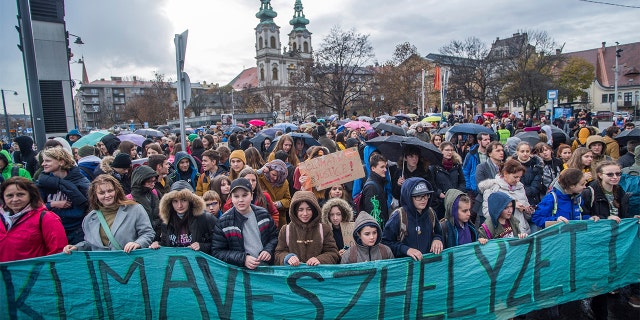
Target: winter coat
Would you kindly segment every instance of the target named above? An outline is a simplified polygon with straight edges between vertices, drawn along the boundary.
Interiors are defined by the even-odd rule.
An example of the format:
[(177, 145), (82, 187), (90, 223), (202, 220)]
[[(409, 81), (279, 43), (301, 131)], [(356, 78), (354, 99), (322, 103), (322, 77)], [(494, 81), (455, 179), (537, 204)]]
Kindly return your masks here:
[(454, 166), (448, 170), (437, 164), (429, 167), (433, 180), (434, 192), (432, 196), (433, 198), (433, 207), (439, 218), (445, 217), (444, 216), (445, 209), (444, 200), (440, 198), (440, 193), (444, 194), (451, 189), (456, 189), (462, 191), (466, 191), (466, 184), (464, 175), (461, 164), (461, 159), (459, 155), (455, 154), (454, 157)]
[[(393, 253), (394, 257), (407, 257), (407, 253), (408, 249), (413, 248), (418, 250), (424, 254), (429, 253), (431, 249), (432, 241), (437, 240), (442, 241), (442, 230), (438, 221), (432, 221), (431, 215), (429, 211), (431, 207), (431, 197), (426, 208), (419, 213), (412, 202), (411, 192), (416, 185), (421, 182), (426, 182), (430, 191), (432, 188), (426, 180), (421, 178), (408, 178), (403, 184), (400, 201), (402, 208), (406, 213), (407, 219), (406, 224), (407, 236), (400, 242), (398, 236), (400, 232), (400, 209), (395, 210), (383, 230), (382, 243), (390, 247)], [(418, 228), (421, 232), (417, 232)]]
[[(412, 177), (418, 177), (426, 179), (430, 184), (434, 185), (434, 178), (432, 170), (425, 170), (421, 162), (419, 162), (417, 168), (413, 171), (409, 171), (407, 167), (405, 166), (403, 171), (402, 163), (399, 163), (395, 169), (392, 167), (389, 168), (391, 178), (392, 194), (394, 198), (399, 199), (401, 194), (401, 186), (397, 183), (400, 177), (404, 176), (405, 180)], [(463, 186), (464, 189), (464, 183)]]
[[(588, 215), (584, 215), (581, 207), (582, 201), (582, 197), (580, 194), (576, 195), (571, 195), (566, 193), (557, 182), (550, 192), (543, 197), (532, 216), (532, 222), (536, 224), (539, 228), (544, 228), (546, 222), (557, 221), (559, 216), (565, 217), (568, 220), (587, 220), (591, 217)], [(555, 207), (556, 212), (553, 212)]]
[(159, 176), (157, 181), (155, 184), (154, 188), (157, 192), (158, 197), (161, 199), (163, 195), (169, 192), (171, 187), (172, 183), (168, 176), (166, 176), (162, 178)]
[[(0, 159), (4, 161), (6, 165), (1, 173), (1, 179), (0, 183), (7, 180), (12, 177), (14, 164), (13, 163), (12, 158), (8, 151), (4, 150), (4, 149), (0, 151)], [(31, 174), (27, 170), (22, 168), (18, 168), (18, 176), (26, 178), (31, 180)]]
[(364, 211), (372, 215), (380, 224), (384, 225), (389, 220), (389, 208), (386, 202), (387, 196), (384, 187), (386, 181), (385, 178), (372, 171), (369, 176), (367, 182), (371, 181), (373, 182), (368, 184), (365, 182), (362, 193), (360, 211)]
[(605, 144), (605, 148), (603, 151), (605, 155), (609, 156), (614, 160), (618, 160), (620, 157), (620, 148), (619, 144), (615, 140), (608, 136), (603, 136), (603, 140)]
[(183, 189), (170, 192), (164, 195), (160, 202), (159, 216), (162, 223), (160, 229), (160, 234), (155, 238), (159, 240), (161, 246), (176, 247), (181, 247), (180, 238), (181, 230), (176, 229), (178, 224), (182, 222), (173, 208), (171, 203), (175, 199), (186, 199), (189, 203), (189, 209), (183, 218), (188, 220), (187, 231), (187, 235), (189, 238), (189, 245), (197, 241), (200, 246), (200, 251), (209, 254), (211, 251), (211, 244), (214, 227), (217, 219), (212, 215), (205, 212), (205, 203), (203, 199), (186, 189)]
[[(330, 225), (332, 228), (337, 247), (340, 251), (345, 246), (351, 247), (355, 245), (353, 233), (354, 229), (354, 222), (352, 222), (353, 216), (353, 210), (348, 202), (339, 198), (331, 198), (325, 202), (325, 203), (322, 207), (322, 223)], [(330, 212), (332, 208), (337, 206), (339, 208), (342, 214), (342, 221), (339, 229), (336, 229), (330, 221)], [(335, 236), (339, 233), (338, 238)], [(381, 232), (379, 234), (381, 238)]]
[[(276, 208), (278, 212), (278, 218), (277, 220), (278, 226), (284, 225), (286, 222), (289, 209), (291, 202), (291, 196), (288, 182), (285, 176), (285, 180), (281, 186), (277, 187), (272, 184), (265, 175), (261, 174), (258, 177), (258, 181), (262, 190), (267, 193), (273, 204), (279, 200), (282, 206), (280, 208)], [(288, 173), (285, 171), (285, 175)]]
[(557, 179), (560, 173), (563, 169), (563, 161), (557, 158), (553, 157), (550, 161), (543, 161), (543, 166), (541, 183), (539, 187), (540, 200), (546, 194), (547, 194), (552, 182)]
[(33, 149), (33, 139), (28, 136), (20, 136), (13, 139), (18, 145), (20, 150), (19, 153), (20, 163), (22, 163), (24, 169), (26, 169), (30, 174), (33, 177), (38, 167), (38, 163), (36, 159), (36, 153)]
[[(129, 242), (135, 242), (143, 248), (147, 248), (153, 240), (155, 235), (147, 214), (142, 206), (138, 204), (122, 205), (118, 208), (115, 219), (110, 228), (114, 238), (122, 248)], [(109, 251), (116, 250), (112, 243), (105, 246), (102, 241), (100, 233), (101, 223), (95, 210), (93, 210), (83, 219), (82, 227), (85, 235), (83, 241), (75, 245), (79, 251)]]
[(495, 178), (499, 173), (499, 168), (490, 160), (487, 161), (478, 165), (476, 169), (476, 177), (475, 175), (476, 185), (477, 185), (481, 182), (486, 180)]
[[(365, 183), (366, 183), (366, 179), (370, 176), (372, 172), (370, 166), (369, 159), (373, 153), (377, 151), (376, 147), (368, 145), (364, 146), (364, 161), (363, 168), (365, 172), (365, 176), (367, 178), (354, 180), (352, 186), (352, 199), (354, 199), (357, 195), (361, 193)], [(389, 167), (385, 179), (384, 184), (384, 189), (386, 196), (387, 207), (391, 206), (393, 199), (393, 189), (392, 184), (391, 173), (394, 169), (393, 167)], [(352, 139), (348, 139), (348, 146), (349, 146), (358, 141), (354, 138), (350, 138)], [(409, 173), (405, 172), (405, 177), (407, 177)]]
[[(196, 187), (195, 189), (198, 196), (202, 196), (206, 191), (210, 190), (210, 185), (213, 179), (211, 179), (208, 171), (205, 172), (201, 174), (200, 174), (197, 180)], [(228, 173), (227, 172), (223, 167), (218, 166), (217, 170), (213, 175), (214, 178), (220, 175), (224, 175)]]
[[(62, 252), (63, 248), (68, 244), (65, 231), (60, 219), (57, 215), (47, 210), (45, 206), (41, 206), (26, 213), (13, 224), (10, 230), (7, 230), (2, 214), (0, 217), (3, 221), (0, 225), (0, 262), (5, 262), (33, 258)], [(43, 212), (42, 221), (40, 218)]]
[(320, 144), (322, 146), (328, 149), (330, 153), (333, 153), (337, 151), (337, 147), (336, 143), (325, 135), (319, 137), (318, 141)]
[[(194, 159), (186, 152), (180, 151), (175, 154), (175, 158), (173, 163), (174, 171), (169, 176), (171, 183), (175, 183), (176, 181), (183, 180), (188, 182), (192, 186), (193, 190), (196, 190), (197, 182), (199, 177), (199, 173), (197, 165)], [(181, 160), (186, 158), (189, 159), (189, 168), (187, 172), (183, 172), (179, 170), (179, 164)]]
[[(315, 257), (319, 260), (320, 264), (334, 264), (338, 263), (339, 259), (338, 249), (334, 240), (332, 230), (330, 225), (324, 223), (320, 228), (321, 220), (321, 210), (315, 197), (311, 191), (297, 191), (293, 197), (289, 212), (291, 222), (281, 228), (278, 237), (278, 242), (275, 253), (275, 263), (278, 265), (288, 265), (287, 261), (293, 255), (297, 256), (301, 263), (306, 263), (308, 259)], [(302, 202), (306, 202), (313, 210), (313, 215), (309, 222), (303, 223), (297, 215), (297, 210)]]
[[(514, 200), (519, 202), (526, 206), (529, 206), (529, 204), (524, 185), (519, 181), (516, 186), (511, 186), (501, 177), (496, 177), (495, 179), (485, 180), (478, 185), (479, 191), (483, 193), (483, 199), (482, 212), (485, 219), (490, 220), (489, 201), (488, 199), (491, 194), (495, 192), (500, 191), (506, 194)], [(525, 233), (531, 234), (531, 229), (528, 220), (530, 220), (531, 216), (522, 212), (515, 208), (513, 215), (518, 221), (520, 226), (520, 230)]]
[[(278, 210), (275, 206), (269, 194), (265, 191), (263, 191), (263, 194), (267, 203), (262, 203), (257, 200), (259, 200), (255, 195), (255, 190), (253, 191), (254, 198), (252, 204), (263, 208), (267, 210), (274, 221), (276, 227), (280, 226), (279, 221), (279, 214)], [(222, 208), (224, 212), (229, 210), (233, 207), (232, 198), (230, 194)]]
[[(62, 179), (50, 173), (42, 173), (36, 183), (40, 192), (42, 200), (46, 202), (47, 208), (57, 214), (60, 218), (64, 227), (67, 232), (73, 231), (82, 225), (85, 214), (88, 210), (88, 196), (89, 180), (85, 178), (77, 167), (73, 167), (68, 172), (66, 177)], [(50, 201), (61, 196), (63, 196), (72, 203), (72, 207), (63, 209), (57, 208), (51, 208)]]
[[(369, 261), (382, 260), (384, 256), (388, 259), (393, 259), (394, 257), (391, 249), (387, 246), (381, 243), (382, 235), (382, 230), (374, 218), (365, 212), (361, 212), (358, 216), (355, 223), (355, 228), (353, 231), (352, 236), (355, 241), (356, 245), (352, 246), (343, 253), (340, 263), (342, 264), (364, 262)], [(373, 246), (368, 246), (363, 244), (359, 236), (361, 230), (367, 226), (373, 227), (377, 229), (377, 240)], [(356, 260), (352, 262), (352, 251), (357, 250)]]
[[(515, 203), (516, 201), (503, 192), (498, 191), (486, 198), (491, 200), (489, 204), (489, 217), (478, 229), (478, 238), (491, 239), (499, 238), (499, 235), (505, 231), (504, 227), (498, 220), (503, 210), (508, 206), (513, 206), (515, 213)], [(513, 233), (514, 238), (518, 238), (518, 235), (522, 233), (519, 221), (513, 214), (509, 220)], [(491, 234), (487, 235), (487, 230)]]
[[(606, 197), (603, 189), (596, 179), (588, 184), (589, 188), (585, 188), (582, 193), (583, 202), (582, 203), (582, 208), (584, 213), (591, 216), (597, 216), (602, 219), (607, 219), (611, 215), (610, 204)], [(618, 217), (623, 218), (630, 218), (628, 204), (628, 198), (621, 187), (616, 187), (617, 193), (615, 197), (620, 204), (620, 208), (618, 208)]]
[(471, 237), (471, 242), (477, 241), (478, 235), (475, 227), (470, 220), (462, 225), (458, 220), (458, 212), (453, 213), (453, 207), (455, 200), (461, 196), (467, 194), (464, 192), (456, 189), (452, 189), (445, 193), (444, 204), (445, 211), (444, 216), (444, 220), (440, 222), (443, 233), (442, 232), (444, 248), (450, 248), (467, 243), (459, 243), (458, 238), (459, 229), (469, 228)]
[(157, 234), (159, 231), (160, 222), (159, 211), (160, 201), (157, 194), (154, 189), (149, 189), (143, 186), (145, 180), (158, 176), (154, 170), (147, 166), (143, 165), (136, 168), (132, 174), (131, 199), (143, 206), (148, 215), (153, 228)]
[(540, 186), (542, 183), (542, 175), (543, 171), (544, 163), (540, 157), (534, 155), (525, 163), (523, 163), (518, 160), (516, 155), (514, 155), (514, 159), (522, 164), (526, 169), (520, 180), (524, 187), (529, 204), (536, 205), (540, 200)]
[(472, 191), (476, 194), (478, 191), (478, 187), (475, 180), (476, 171), (477, 167), (480, 163), (480, 159), (478, 153), (479, 144), (474, 144), (469, 150), (469, 152), (465, 158), (463, 164), (463, 171), (466, 187), (466, 191)]
[[(214, 257), (227, 263), (242, 267), (245, 265), (245, 261), (246, 253), (244, 245), (243, 234), (244, 224), (247, 219), (233, 207), (222, 215), (214, 227), (211, 249), (211, 253)], [(278, 240), (277, 228), (275, 223), (266, 209), (253, 205), (250, 206), (253, 211), (257, 222), (261, 240), (263, 247), (263, 251), (267, 252), (272, 256), (272, 260), (267, 263), (273, 264), (274, 251)]]

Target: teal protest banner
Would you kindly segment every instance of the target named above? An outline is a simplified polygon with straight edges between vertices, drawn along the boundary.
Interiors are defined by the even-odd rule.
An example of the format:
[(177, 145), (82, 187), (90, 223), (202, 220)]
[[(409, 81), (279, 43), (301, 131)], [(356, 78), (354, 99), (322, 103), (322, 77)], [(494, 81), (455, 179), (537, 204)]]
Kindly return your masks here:
[(5, 319), (71, 319), (102, 318), (133, 319), (179, 318), (228, 319), (359, 318), (363, 319), (384, 318), (402, 319), (429, 318), (495, 318), (504, 319), (552, 305), (605, 293), (628, 284), (640, 281), (640, 249), (639, 226), (636, 219), (625, 219), (619, 225), (610, 220), (596, 222), (582, 221), (556, 225), (521, 240), (494, 240), (485, 245), (471, 244), (446, 250), (440, 255), (427, 254), (419, 263), (407, 258), (337, 266), (297, 267), (261, 267), (253, 271), (227, 265), (207, 255), (187, 249), (165, 248), (155, 251), (146, 249), (127, 254), (120, 252), (78, 252), (1, 264), (0, 318)]

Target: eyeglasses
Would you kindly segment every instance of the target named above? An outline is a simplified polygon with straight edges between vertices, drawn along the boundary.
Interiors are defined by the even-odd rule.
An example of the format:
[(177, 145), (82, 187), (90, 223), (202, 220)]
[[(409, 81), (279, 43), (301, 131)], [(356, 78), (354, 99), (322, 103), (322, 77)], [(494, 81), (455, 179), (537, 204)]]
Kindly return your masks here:
[(415, 196), (411, 197), (415, 200), (420, 201), (425, 200), (429, 198), (429, 194), (423, 194), (425, 195)]
[(219, 205), (218, 204), (218, 202), (216, 201), (212, 201), (214, 202), (206, 203), (207, 208), (208, 207), (211, 207)]
[(607, 173), (602, 173), (608, 177), (612, 177), (616, 176), (617, 177), (621, 177), (622, 172), (611, 172)]

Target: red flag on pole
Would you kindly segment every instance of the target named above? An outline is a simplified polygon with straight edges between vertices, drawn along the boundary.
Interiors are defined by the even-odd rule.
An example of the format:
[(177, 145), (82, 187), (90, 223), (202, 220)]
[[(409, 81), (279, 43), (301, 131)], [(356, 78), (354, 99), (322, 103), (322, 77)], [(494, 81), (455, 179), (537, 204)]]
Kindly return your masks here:
[(435, 67), (434, 78), (434, 90), (440, 90), (441, 88), (441, 70), (439, 66), (437, 66)]

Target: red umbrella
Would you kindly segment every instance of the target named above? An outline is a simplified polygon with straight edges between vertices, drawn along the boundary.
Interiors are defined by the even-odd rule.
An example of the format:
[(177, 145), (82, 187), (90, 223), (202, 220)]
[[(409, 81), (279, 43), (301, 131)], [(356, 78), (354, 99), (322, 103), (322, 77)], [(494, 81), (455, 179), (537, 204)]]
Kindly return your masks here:
[(482, 114), (484, 115), (483, 116), (486, 118), (492, 118), (492, 119), (496, 116), (492, 113), (490, 112), (486, 112)]
[(248, 121), (248, 124), (255, 126), (260, 127), (264, 126), (266, 123), (265, 121), (257, 119), (253, 119), (253, 120)]

